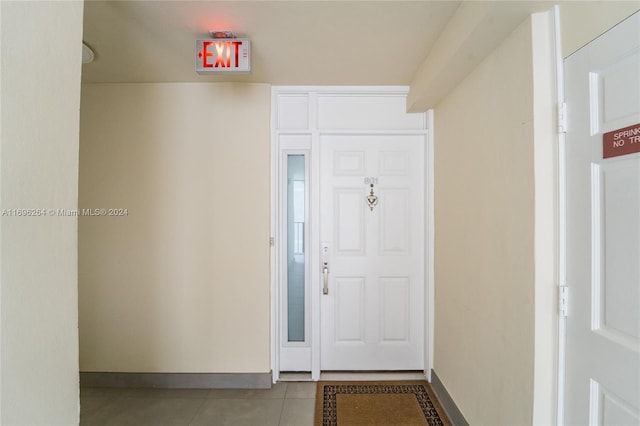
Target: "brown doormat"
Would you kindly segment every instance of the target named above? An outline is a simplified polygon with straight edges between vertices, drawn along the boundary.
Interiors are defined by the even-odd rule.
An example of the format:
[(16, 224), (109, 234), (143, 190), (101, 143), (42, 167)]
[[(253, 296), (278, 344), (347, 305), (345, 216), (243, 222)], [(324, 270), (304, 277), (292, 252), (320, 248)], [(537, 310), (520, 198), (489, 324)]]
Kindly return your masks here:
[(432, 390), (426, 381), (413, 381), (351, 382), (347, 381), (335, 382), (324, 382), (320, 381), (317, 388), (315, 414), (315, 426), (348, 426), (352, 425), (389, 426), (404, 425), (409, 426), (452, 426), (434, 395)]

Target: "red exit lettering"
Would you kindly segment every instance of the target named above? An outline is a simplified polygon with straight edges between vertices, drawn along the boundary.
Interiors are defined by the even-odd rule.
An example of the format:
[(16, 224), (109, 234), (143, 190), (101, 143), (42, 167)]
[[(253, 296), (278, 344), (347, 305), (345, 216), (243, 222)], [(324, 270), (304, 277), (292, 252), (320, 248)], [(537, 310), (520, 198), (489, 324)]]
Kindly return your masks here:
[(202, 50), (198, 52), (198, 56), (202, 61), (202, 68), (232, 68), (232, 62), (231, 58), (233, 57), (233, 68), (239, 68), (239, 48), (242, 43), (241, 41), (203, 41)]

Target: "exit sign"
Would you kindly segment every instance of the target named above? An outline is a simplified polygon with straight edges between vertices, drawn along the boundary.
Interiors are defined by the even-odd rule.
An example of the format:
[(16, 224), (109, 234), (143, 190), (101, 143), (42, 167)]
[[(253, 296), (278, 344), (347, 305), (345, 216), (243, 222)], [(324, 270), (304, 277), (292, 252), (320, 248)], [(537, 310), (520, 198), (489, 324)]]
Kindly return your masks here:
[(200, 74), (239, 73), (247, 73), (251, 72), (251, 63), (250, 40), (245, 38), (234, 38), (232, 39), (216, 39), (196, 40), (196, 71)]

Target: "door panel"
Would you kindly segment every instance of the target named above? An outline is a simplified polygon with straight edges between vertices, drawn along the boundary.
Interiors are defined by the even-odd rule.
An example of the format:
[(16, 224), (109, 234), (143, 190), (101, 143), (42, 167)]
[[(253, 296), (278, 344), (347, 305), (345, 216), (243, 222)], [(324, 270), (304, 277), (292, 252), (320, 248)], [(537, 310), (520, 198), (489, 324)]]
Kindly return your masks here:
[(567, 280), (570, 298), (567, 320), (565, 413), (565, 423), (569, 425), (640, 425), (640, 153), (603, 159), (603, 133), (640, 123), (640, 14), (636, 14), (565, 60), (567, 114), (566, 165)]
[(602, 386), (596, 380), (591, 380), (591, 410), (593, 411), (592, 420), (592, 424), (611, 425), (621, 426), (624, 425), (635, 425), (639, 424), (636, 409), (630, 406), (612, 392)]
[(365, 329), (365, 277), (338, 277), (334, 280), (335, 294), (335, 309), (334, 313), (335, 339), (336, 342), (351, 342), (364, 343), (365, 339), (364, 331)]
[(408, 342), (410, 334), (410, 297), (411, 293), (409, 277), (381, 277), (379, 286), (380, 292), (379, 298), (380, 302), (380, 342)]
[(359, 188), (346, 188), (334, 189), (335, 199), (334, 241), (336, 241), (336, 255), (343, 256), (364, 255), (366, 250), (365, 245), (365, 226), (364, 207), (362, 201), (362, 190)]
[[(321, 152), (320, 225), (321, 241), (329, 246), (328, 265), (329, 269), (328, 294), (321, 297), (321, 370), (423, 370), (424, 284), (424, 216), (423, 135), (323, 135), (320, 141)], [(369, 181), (374, 181), (373, 194), (379, 198), (372, 210), (366, 200), (371, 190)]]
[(386, 203), (381, 203), (378, 208), (380, 213), (379, 228), (379, 236), (380, 240), (379, 249), (380, 256), (387, 256), (392, 255), (405, 256), (410, 253), (410, 224), (411, 220), (410, 213), (410, 194), (407, 189), (399, 188), (379, 189), (380, 199), (384, 199)]
[(640, 158), (624, 158), (607, 164), (593, 165), (592, 192), (593, 205), (592, 224), (594, 238), (593, 265), (594, 274), (593, 283), (592, 327), (595, 332), (610, 340), (619, 342), (631, 348), (640, 347), (640, 285), (640, 238), (640, 174)]

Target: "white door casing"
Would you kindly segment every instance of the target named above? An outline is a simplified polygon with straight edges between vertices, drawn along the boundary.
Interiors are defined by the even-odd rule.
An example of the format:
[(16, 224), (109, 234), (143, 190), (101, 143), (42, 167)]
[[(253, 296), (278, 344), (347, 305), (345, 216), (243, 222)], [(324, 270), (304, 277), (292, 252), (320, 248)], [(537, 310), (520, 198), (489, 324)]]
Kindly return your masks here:
[[(278, 379), (280, 371), (309, 371), (311, 380), (319, 380), (321, 368), (326, 369), (325, 360), (332, 356), (324, 352), (321, 330), (326, 330), (322, 284), (322, 241), (333, 243), (333, 231), (329, 231), (329, 238), (320, 235), (326, 201), (321, 184), (328, 175), (321, 159), (325, 145), (339, 148), (343, 143), (357, 148), (371, 150), (369, 157), (376, 165), (367, 168), (368, 175), (353, 178), (357, 183), (361, 203), (356, 208), (366, 208), (373, 222), (367, 227), (368, 243), (373, 244), (380, 230), (377, 220), (387, 218), (386, 241), (392, 245), (405, 238), (418, 242), (410, 247), (416, 272), (396, 269), (385, 272), (379, 278), (381, 265), (373, 264), (371, 275), (383, 280), (382, 290), (385, 297), (365, 300), (367, 304), (375, 303), (375, 311), (368, 308), (369, 322), (383, 323), (384, 345), (393, 350), (371, 358), (356, 368), (346, 363), (332, 364), (329, 368), (333, 370), (359, 369), (376, 370), (390, 369), (421, 370), (429, 377), (433, 340), (428, 331), (432, 329), (432, 275), (428, 269), (432, 253), (432, 238), (425, 233), (425, 226), (432, 230), (432, 196), (429, 135), (427, 121), (431, 115), (406, 113), (406, 97), (409, 89), (403, 86), (381, 87), (277, 86), (272, 89), (272, 229), (273, 242), (272, 249), (272, 362), (274, 380)], [(280, 315), (286, 304), (286, 268), (282, 245), (286, 239), (283, 229), (283, 175), (282, 160), (288, 152), (305, 152), (309, 160), (309, 216), (310, 220), (308, 262), (309, 272), (309, 336), (305, 343), (286, 342), (286, 315)], [(342, 269), (342, 277), (362, 277), (364, 273), (348, 262), (334, 264), (331, 259), (329, 279), (334, 280)], [(365, 199), (369, 189), (363, 182), (364, 177), (376, 177), (380, 180), (373, 191), (381, 198), (374, 212), (369, 211)], [(409, 202), (410, 223), (394, 223), (394, 217), (401, 213), (390, 208), (390, 204)], [(391, 176), (402, 168), (408, 159), (410, 176)], [(380, 160), (387, 171), (387, 177), (376, 176)], [(398, 350), (402, 346), (411, 347), (412, 355), (403, 357)], [(410, 309), (400, 315), (389, 315), (393, 311), (400, 311), (403, 305)], [(396, 253), (395, 263), (409, 263)], [(385, 318), (371, 319), (380, 312), (389, 313)], [(335, 296), (333, 280), (330, 285), (329, 297)], [(344, 193), (342, 199), (349, 203), (348, 193)], [(381, 362), (392, 357), (397, 362)], [(411, 154), (402, 153), (409, 145)], [(378, 358), (382, 361), (374, 365), (373, 358)], [(333, 356), (334, 360), (348, 358)], [(350, 289), (346, 286), (337, 291)]]
[[(322, 246), (329, 248), (324, 258), (328, 268), (327, 294), (321, 296), (321, 370), (423, 370), (424, 301), (424, 167), (423, 163), (424, 135), (364, 135), (323, 135), (320, 140), (321, 154), (321, 197), (320, 226)], [(370, 206), (367, 200), (372, 188), (378, 204)]]
[(567, 119), (566, 150), (566, 262), (569, 297), (567, 321), (565, 403), (565, 425), (640, 425), (640, 153), (603, 159), (603, 134), (640, 123), (640, 14), (637, 13), (565, 60)]

